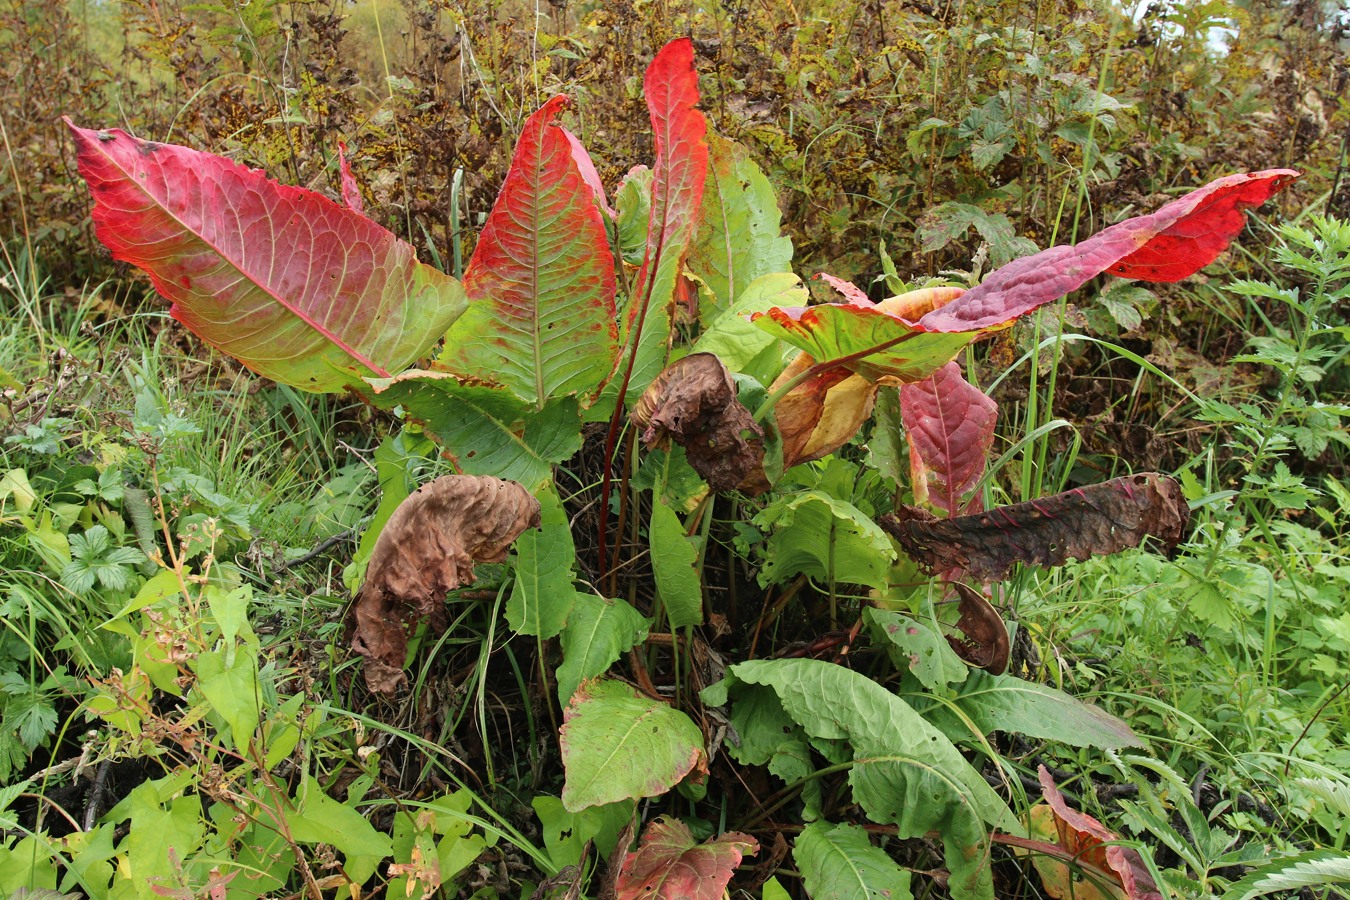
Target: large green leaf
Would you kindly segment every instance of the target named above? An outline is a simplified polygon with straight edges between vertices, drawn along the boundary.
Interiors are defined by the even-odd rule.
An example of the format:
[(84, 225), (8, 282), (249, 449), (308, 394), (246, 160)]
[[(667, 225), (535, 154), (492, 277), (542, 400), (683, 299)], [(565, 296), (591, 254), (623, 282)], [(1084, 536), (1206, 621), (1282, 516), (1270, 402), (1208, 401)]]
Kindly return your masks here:
[[(707, 326), (690, 352), (705, 352), (715, 354), (728, 369), (734, 372), (744, 372), (749, 364), (766, 349), (776, 344), (776, 339), (762, 329), (750, 323), (747, 317), (752, 314), (763, 312), (774, 306), (804, 304), (809, 295), (796, 274), (776, 272), (760, 276), (737, 293), (736, 300)], [(781, 362), (777, 371), (768, 373), (767, 384), (781, 369)]]
[(566, 705), (582, 681), (603, 674), (624, 653), (646, 637), (649, 621), (623, 599), (606, 599), (584, 592), (576, 592), (574, 606), (561, 635), (563, 660), (556, 671), (560, 705)]
[(756, 526), (770, 533), (764, 549), (765, 562), (758, 576), (762, 584), (781, 583), (805, 573), (823, 583), (849, 583), (881, 588), (886, 587), (890, 564), (896, 558), (891, 543), (882, 530), (858, 508), (823, 491), (815, 490), (781, 497), (758, 514), (753, 521)]
[(573, 586), (575, 550), (568, 519), (554, 490), (546, 489), (536, 493), (540, 503), (540, 528), (526, 530), (515, 541), (516, 563), (514, 568), (515, 580), (505, 611), (508, 623), (515, 632), (547, 639), (556, 636), (563, 628), (573, 607), (576, 592)]
[(556, 95), (526, 121), (500, 194), (476, 245), (463, 281), (470, 308), (449, 330), (440, 363), (450, 371), (505, 386), (540, 409), (549, 399), (593, 390), (612, 369), (617, 349), (614, 264), (600, 211), (576, 161), (566, 132), (553, 121), (569, 100)]
[(649, 532), (652, 565), (655, 585), (672, 629), (699, 624), (703, 622), (703, 602), (701, 582), (695, 567), (697, 551), (687, 536), (678, 516), (668, 507), (658, 500), (653, 503)]
[(1019, 834), (1023, 830), (1009, 808), (947, 738), (898, 697), (860, 673), (822, 661), (808, 659), (754, 660), (728, 668), (728, 680), (769, 686), (777, 693), (785, 710), (813, 739), (847, 742), (854, 752), (849, 776), (854, 799), (874, 822), (895, 824), (900, 838), (919, 837), (934, 829), (941, 835), (951, 873), (950, 888), (955, 898), (993, 898), (990, 868), (988, 826)]
[(551, 466), (570, 458), (582, 446), (576, 399), (565, 397), (548, 402), (541, 411), (504, 390), (465, 384), (447, 373), (411, 370), (391, 379), (369, 379), (376, 403), (387, 408), (401, 406), (409, 418), (424, 424), (464, 473), (490, 475), (519, 482), (532, 490), (551, 480)]
[(361, 384), (362, 376), (386, 377), (401, 371), (427, 352), (466, 307), (464, 291), (455, 279), (417, 261), (414, 248), (371, 220), (312, 191), (280, 184), (225, 158), (179, 146), (141, 141), (120, 130), (96, 131), (77, 128), (67, 120), (77, 143), (79, 168), (95, 199), (93, 216), (98, 236), (115, 256), (146, 271), (160, 294), (172, 301), (171, 314), (202, 339), (264, 376), (307, 391), (338, 391)]
[(911, 900), (910, 874), (879, 848), (872, 845), (865, 830), (853, 825), (818, 822), (807, 826), (794, 841), (793, 857), (802, 875), (805, 887), (812, 900), (858, 900), (876, 898), (888, 900)]
[[(1094, 706), (1089, 705), (1054, 688), (1007, 675), (994, 676), (979, 670), (972, 670), (970, 677), (961, 688), (954, 702), (982, 734), (998, 731), (1019, 733), (1037, 739), (1054, 741), (1074, 746), (1117, 750), (1129, 747), (1141, 747), (1145, 744), (1122, 720)], [(953, 712), (945, 709), (934, 710), (931, 720), (950, 734), (958, 734), (965, 728)]]
[(562, 803), (571, 812), (606, 803), (662, 795), (696, 769), (707, 771), (702, 732), (688, 716), (661, 701), (648, 698), (622, 682), (597, 679), (582, 683), (565, 711), (560, 743), (565, 776)]
[(725, 310), (737, 304), (746, 288), (756, 279), (768, 273), (788, 272), (792, 256), (792, 241), (780, 233), (781, 219), (774, 190), (745, 147), (710, 131), (707, 136), (709, 159), (698, 229), (687, 259), (687, 267), (705, 282), (715, 296), (718, 310)]

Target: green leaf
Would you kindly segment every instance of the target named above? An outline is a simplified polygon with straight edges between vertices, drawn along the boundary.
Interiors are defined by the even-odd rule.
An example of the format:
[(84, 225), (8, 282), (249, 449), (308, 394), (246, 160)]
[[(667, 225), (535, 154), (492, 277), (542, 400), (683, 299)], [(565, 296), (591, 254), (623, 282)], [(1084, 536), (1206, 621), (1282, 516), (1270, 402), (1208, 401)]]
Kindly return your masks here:
[(708, 132), (709, 158), (698, 228), (687, 259), (688, 268), (711, 288), (719, 309), (725, 310), (737, 305), (747, 287), (763, 274), (789, 271), (792, 255), (792, 241), (780, 233), (781, 217), (774, 188), (741, 144)]
[(559, 869), (579, 863), (585, 843), (593, 840), (602, 857), (608, 858), (615, 848), (621, 830), (633, 817), (636, 802), (629, 800), (588, 808), (576, 813), (569, 812), (558, 798), (546, 795), (534, 797), (532, 805), (541, 823), (544, 842), (551, 861)]
[(541, 525), (540, 529), (527, 529), (516, 540), (515, 582), (506, 606), (507, 622), (514, 631), (547, 639), (556, 636), (563, 628), (574, 605), (576, 592), (573, 586), (573, 568), (576, 556), (568, 519), (554, 490), (546, 489), (535, 494), (540, 501)]
[(958, 684), (966, 680), (970, 671), (935, 625), (898, 613), (872, 608), (863, 611), (876, 641), (883, 643), (893, 662), (902, 669), (908, 669), (928, 690), (940, 690), (949, 684)]
[(638, 265), (642, 262), (646, 247), (651, 204), (651, 186), (653, 174), (649, 167), (640, 165), (632, 168), (624, 177), (614, 196), (618, 214), (616, 221), (617, 239), (623, 259), (629, 264)]
[(315, 844), (320, 843), (329, 844), (344, 855), (344, 872), (355, 884), (362, 884), (374, 873), (380, 861), (392, 853), (391, 836), (378, 832), (360, 812), (327, 796), (318, 781), (306, 774), (301, 787), (297, 789), (297, 808), (286, 817), (291, 837), (297, 842)]
[(910, 873), (902, 868), (883, 851), (872, 845), (865, 830), (855, 825), (818, 822), (807, 826), (794, 841), (793, 857), (802, 874), (804, 885), (812, 900), (854, 900), (858, 898), (886, 898), (890, 900), (911, 900)]
[(581, 683), (565, 711), (560, 744), (565, 777), (562, 801), (567, 810), (577, 812), (592, 806), (664, 794), (693, 771), (707, 771), (702, 732), (688, 716), (665, 703), (639, 694), (635, 689), (621, 682), (597, 679)]
[(919, 837), (935, 829), (943, 838), (954, 898), (993, 898), (987, 825), (1012, 833), (1022, 833), (1020, 824), (1004, 802), (943, 734), (900, 699), (862, 674), (836, 665), (812, 659), (755, 660), (728, 668), (728, 680), (769, 686), (777, 693), (786, 712), (815, 740), (846, 741), (854, 752), (849, 777), (854, 799), (875, 823), (895, 823), (900, 839)]
[(658, 500), (653, 506), (649, 532), (652, 565), (657, 595), (661, 600), (672, 629), (703, 623), (703, 605), (702, 588), (696, 566), (697, 552), (675, 513)]
[[(994, 731), (1019, 733), (1033, 738), (1060, 742), (1072, 746), (1116, 750), (1128, 747), (1142, 747), (1146, 744), (1120, 719), (1098, 708), (1078, 700), (1052, 687), (1023, 680), (1010, 675), (994, 676), (976, 669), (960, 690), (954, 702), (984, 735)], [(963, 726), (949, 710), (936, 710), (930, 720), (949, 734), (959, 733)], [(937, 720), (949, 718), (950, 722), (946, 725)]]
[(1278, 860), (1249, 873), (1238, 881), (1233, 883), (1222, 896), (1222, 900), (1247, 900), (1279, 891), (1297, 892), (1300, 888), (1350, 884), (1350, 855), (1342, 851), (1317, 850)]
[(560, 705), (566, 705), (582, 681), (603, 674), (625, 652), (647, 637), (649, 621), (623, 599), (607, 599), (583, 592), (576, 592), (574, 606), (561, 635), (563, 660), (556, 670)]
[[(777, 344), (777, 340), (762, 329), (750, 323), (747, 317), (752, 314), (765, 312), (775, 306), (804, 306), (809, 300), (808, 292), (797, 276), (791, 273), (770, 273), (759, 277), (739, 291), (735, 302), (721, 312), (705, 329), (690, 352), (707, 352), (716, 355), (728, 369), (734, 372), (742, 372), (767, 349)], [(770, 381), (779, 373), (775, 372), (765, 373)]]
[(764, 550), (765, 562), (759, 574), (760, 584), (783, 583), (803, 573), (824, 583), (849, 583), (884, 588), (895, 553), (890, 540), (875, 522), (852, 504), (836, 499), (825, 492), (815, 490), (779, 498), (754, 517), (753, 524), (763, 531), (771, 531)]
[(409, 418), (421, 422), (453, 458), (464, 474), (493, 476), (519, 482), (534, 491), (551, 479), (552, 466), (571, 457), (582, 446), (576, 399), (566, 398), (551, 401), (538, 411), (505, 390), (462, 384), (449, 374), (412, 369), (392, 379), (370, 379), (377, 404), (388, 409), (401, 404)]
[(242, 751), (246, 750), (256, 731), (260, 717), (256, 658), (244, 648), (232, 647), (220, 650), (202, 652), (197, 656), (196, 664), (198, 677), (197, 688), (215, 712), (223, 718), (230, 728), (230, 737), (222, 736), (225, 741)]

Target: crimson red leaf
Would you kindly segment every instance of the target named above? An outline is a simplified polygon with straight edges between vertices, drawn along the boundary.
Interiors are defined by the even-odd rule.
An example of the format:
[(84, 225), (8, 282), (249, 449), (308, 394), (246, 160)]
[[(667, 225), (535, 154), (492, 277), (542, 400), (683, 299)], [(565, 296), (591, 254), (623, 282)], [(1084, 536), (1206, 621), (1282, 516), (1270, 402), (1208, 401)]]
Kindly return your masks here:
[(1134, 547), (1151, 535), (1171, 549), (1180, 541), (1189, 518), (1188, 508), (1175, 479), (1155, 473), (1140, 473), (1010, 506), (998, 507), (983, 513), (940, 520), (917, 508), (903, 507), (897, 515), (880, 517), (877, 522), (896, 539), (914, 560), (931, 571), (964, 570), (973, 578), (987, 583), (1003, 579), (1017, 563), (1051, 566)]
[(961, 499), (975, 487), (984, 473), (987, 455), (992, 443), (998, 408), (993, 400), (966, 381), (959, 363), (950, 362), (928, 378), (900, 386), (901, 418), (909, 438), (912, 482), (916, 503), (928, 502), (952, 515), (979, 509), (980, 501), (977, 495), (963, 508)]
[(343, 201), (349, 209), (359, 214), (364, 214), (364, 205), (358, 184), (352, 172), (347, 157), (347, 147), (345, 142), (339, 142), (338, 146), (339, 156), (339, 168)]
[(652, 822), (644, 832), (637, 851), (626, 854), (617, 881), (616, 900), (721, 900), (731, 877), (744, 855), (758, 853), (759, 845), (755, 838), (741, 833), (729, 833), (697, 845), (690, 831), (682, 821), (663, 816)]
[(703, 114), (696, 107), (699, 97), (692, 43), (687, 37), (668, 42), (656, 55), (644, 76), (644, 92), (654, 133), (655, 157), (650, 216), (645, 254), (624, 317), (624, 356), (631, 354), (629, 381), (639, 389), (645, 388), (662, 367), (670, 323), (668, 311), (685, 256), (696, 229), (709, 159), (705, 137), (707, 128)]
[(407, 367), (430, 348), (465, 307), (463, 291), (457, 280), (417, 261), (413, 248), (370, 220), (310, 190), (286, 186), (224, 158), (178, 146), (141, 141), (120, 130), (92, 132), (65, 120), (77, 141), (79, 169), (96, 201), (93, 216), (98, 236), (115, 257), (146, 270), (159, 293), (173, 302), (170, 313), (205, 341), (273, 380), (311, 391), (339, 391), (371, 375), (386, 377)]
[(464, 278), (470, 308), (448, 333), (441, 364), (452, 372), (504, 385), (540, 410), (549, 399), (593, 390), (611, 370), (616, 352), (614, 267), (601, 214), (565, 131), (552, 122), (569, 101), (559, 94), (526, 121), (502, 189), (475, 248)]
[(1104, 873), (1114, 873), (1129, 900), (1162, 900), (1162, 896), (1137, 851), (1117, 844), (1121, 839), (1094, 818), (1069, 807), (1045, 766), (1040, 764), (1038, 771), (1043, 797), (1054, 813), (1060, 846), (1074, 855), (1078, 859)]
[(927, 330), (945, 332), (981, 331), (1006, 325), (1019, 317), (1074, 290), (1102, 272), (1152, 281), (1179, 281), (1214, 261), (1246, 224), (1243, 209), (1258, 207), (1299, 175), (1294, 170), (1278, 169), (1224, 177), (1165, 205), (1152, 214), (1132, 218), (1109, 227), (1076, 245), (1054, 247), (1006, 264), (957, 300), (922, 317), (918, 323)]

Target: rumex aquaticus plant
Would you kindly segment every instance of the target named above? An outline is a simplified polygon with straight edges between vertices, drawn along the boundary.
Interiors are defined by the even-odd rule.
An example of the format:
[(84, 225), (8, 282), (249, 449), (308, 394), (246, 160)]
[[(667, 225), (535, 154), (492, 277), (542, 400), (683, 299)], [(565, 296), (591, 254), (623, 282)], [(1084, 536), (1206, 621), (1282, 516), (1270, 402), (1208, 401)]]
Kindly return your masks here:
[[(351, 613), (350, 637), (375, 692), (400, 689), (410, 630), (422, 619), (443, 630), (440, 598), (472, 577), (474, 562), (501, 559), (515, 541), (514, 577), (504, 611), (514, 632), (560, 643), (562, 661), (551, 674), (563, 712), (558, 748), (566, 775), (560, 797), (535, 798), (556, 872), (581, 863), (592, 838), (609, 854), (631, 844), (634, 801), (681, 788), (699, 798), (715, 741), (686, 711), (727, 708), (736, 736), (724, 749), (742, 765), (762, 765), (799, 793), (808, 820), (794, 851), (809, 893), (849, 897), (880, 887), (908, 896), (909, 874), (852, 822), (829, 823), (818, 779), (847, 770), (850, 795), (864, 817), (900, 839), (939, 836), (953, 897), (992, 897), (991, 844), (1001, 841), (1073, 862), (1076, 849), (1030, 838), (1007, 802), (957, 748), (951, 717), (922, 712), (866, 673), (819, 659), (748, 659), (698, 675), (699, 694), (672, 705), (635, 662), (635, 686), (605, 673), (664, 621), (668, 643), (687, 645), (707, 617), (693, 535), (711, 514), (710, 490), (771, 495), (788, 469), (840, 449), (867, 420), (880, 391), (898, 389), (898, 414), (908, 436), (914, 505), (876, 523), (827, 490), (776, 496), (762, 515), (770, 530), (817, 517), (835, 581), (834, 540), (850, 528), (858, 582), (885, 594), (894, 540), (960, 594), (958, 638), (903, 613), (871, 608), (861, 619), (918, 693), (960, 690), (959, 708), (982, 734), (999, 729), (1110, 750), (1141, 743), (1123, 722), (1052, 689), (1006, 675), (1008, 630), (984, 595), (961, 581), (1000, 581), (1016, 563), (1046, 566), (1135, 546), (1151, 536), (1172, 547), (1182, 538), (1188, 512), (1172, 479), (1148, 472), (1005, 508), (982, 510), (979, 491), (998, 409), (965, 378), (956, 356), (970, 344), (1103, 274), (1153, 281), (1179, 281), (1217, 258), (1256, 208), (1297, 175), (1286, 169), (1228, 176), (1079, 243), (1013, 260), (970, 289), (937, 286), (872, 303), (856, 286), (825, 276), (845, 302), (806, 306), (770, 185), (741, 147), (710, 132), (701, 112), (691, 42), (679, 39), (658, 52), (643, 79), (656, 159), (629, 172), (610, 199), (583, 145), (558, 122), (569, 101), (555, 96), (525, 122), (509, 172), (461, 282), (418, 261), (412, 248), (365, 217), (344, 166), (344, 205), (205, 153), (72, 126), (99, 236), (115, 255), (146, 270), (178, 319), (207, 342), (268, 377), (308, 391), (351, 391), (422, 424), (462, 473), (428, 485), (376, 520), (365, 582)], [(600, 576), (612, 569), (611, 488), (622, 516), (640, 515), (619, 435), (630, 416), (648, 446), (665, 449), (646, 522), (656, 600), (650, 618), (631, 603), (579, 585), (574, 537), (552, 471), (581, 450), (583, 427), (594, 422), (604, 447), (596, 542)], [(613, 856), (620, 896), (720, 896), (743, 856), (759, 851), (756, 838), (736, 831), (700, 844), (682, 822), (652, 821), (636, 851)], [(673, 507), (666, 491), (681, 469), (706, 482)], [(810, 549), (778, 572), (811, 574)], [(748, 831), (772, 814), (763, 808), (740, 826)]]

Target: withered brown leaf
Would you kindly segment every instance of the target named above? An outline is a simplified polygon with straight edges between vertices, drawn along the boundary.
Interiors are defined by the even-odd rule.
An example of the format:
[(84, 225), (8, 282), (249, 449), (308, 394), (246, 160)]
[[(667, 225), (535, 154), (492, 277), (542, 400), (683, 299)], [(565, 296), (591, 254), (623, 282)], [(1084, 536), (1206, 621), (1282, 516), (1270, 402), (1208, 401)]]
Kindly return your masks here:
[(644, 429), (640, 438), (649, 447), (662, 447), (673, 441), (685, 449), (689, 463), (715, 492), (732, 490), (744, 483), (763, 482), (764, 431), (753, 419), (749, 410), (738, 401), (735, 382), (723, 363), (712, 353), (694, 353), (668, 366), (652, 383), (637, 403), (632, 414), (633, 420)]
[(410, 632), (424, 619), (438, 635), (449, 623), (444, 602), (447, 592), (472, 580), (474, 562), (499, 562), (505, 558), (509, 545), (527, 528), (540, 525), (540, 503), (521, 484), (488, 476), (444, 475), (417, 489), (395, 510), (381, 533), (370, 558), (365, 581), (348, 613), (348, 638), (354, 650), (366, 658), (366, 682), (373, 692), (391, 694), (404, 680), (403, 666)]
[(1007, 628), (1001, 616), (988, 600), (979, 592), (960, 582), (953, 582), (952, 586), (959, 595), (959, 618), (955, 627), (963, 634), (964, 639), (947, 636), (948, 643), (961, 659), (994, 675), (1000, 675), (1006, 671), (1010, 658), (1010, 642)]
[(1177, 481), (1160, 473), (1141, 473), (1017, 504), (994, 508), (979, 514), (939, 520), (922, 510), (905, 506), (896, 515), (879, 517), (878, 524), (891, 534), (917, 563), (934, 572), (962, 569), (970, 577), (985, 583), (1004, 579), (1018, 561), (1029, 565), (1059, 566), (1072, 559), (1108, 554), (1140, 545), (1146, 537), (1154, 537), (1170, 550), (1181, 541), (1190, 513)]

